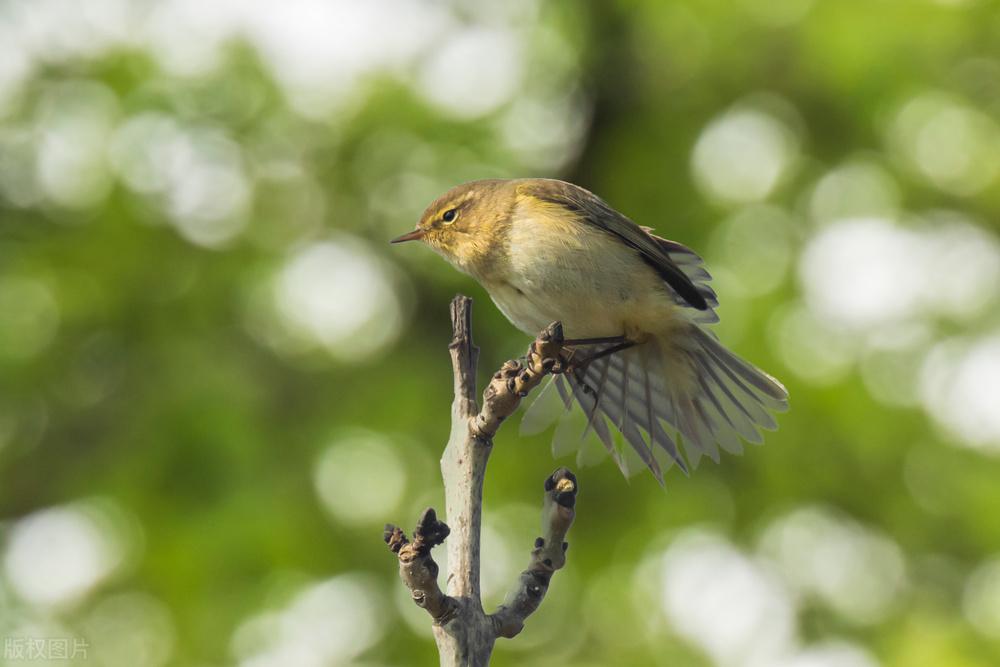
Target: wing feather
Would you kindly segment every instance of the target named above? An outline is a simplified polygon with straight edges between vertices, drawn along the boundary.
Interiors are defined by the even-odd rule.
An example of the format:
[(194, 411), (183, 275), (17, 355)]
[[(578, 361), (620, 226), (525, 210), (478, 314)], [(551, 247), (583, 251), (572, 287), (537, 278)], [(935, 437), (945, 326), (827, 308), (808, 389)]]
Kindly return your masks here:
[(677, 265), (669, 252), (651, 234), (589, 191), (572, 184), (557, 180), (543, 179), (532, 179), (521, 186), (523, 191), (539, 200), (559, 206), (572, 213), (580, 220), (616, 236), (639, 253), (640, 257), (659, 274), (668, 285), (690, 306), (701, 311), (708, 310), (710, 306), (703, 290), (699, 289), (685, 271)]

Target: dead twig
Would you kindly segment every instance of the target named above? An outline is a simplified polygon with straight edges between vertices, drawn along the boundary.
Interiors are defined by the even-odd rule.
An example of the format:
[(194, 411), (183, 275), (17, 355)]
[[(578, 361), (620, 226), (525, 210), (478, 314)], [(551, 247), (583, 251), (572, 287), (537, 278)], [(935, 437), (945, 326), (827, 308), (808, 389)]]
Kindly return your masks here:
[[(486, 667), (498, 637), (514, 637), (523, 627), (525, 619), (536, 610), (545, 595), (553, 573), (565, 565), (566, 535), (574, 518), (577, 484), (572, 472), (561, 467), (546, 480), (542, 514), (542, 535), (536, 541), (529, 565), (502, 606), (491, 616), (483, 611), (480, 594), (480, 550), (483, 484), (493, 438), (503, 421), (516, 410), (521, 400), (549, 374), (563, 372), (567, 366), (562, 328), (558, 321), (548, 326), (532, 344), (525, 358), (506, 362), (492, 378), (484, 393), (482, 410), (477, 408), (475, 375), (478, 353), (471, 336), (471, 299), (458, 295), (451, 303), (453, 337), (450, 347), (454, 379), (451, 434), (440, 463), (445, 486), (447, 525), (438, 520), (433, 509), (425, 510), (417, 525), (412, 543), (396, 525), (386, 525), (384, 540), (398, 557), (400, 576), (417, 605), (427, 610), (432, 619), (442, 667)], [(446, 595), (437, 584), (438, 567), (431, 555), (432, 547), (446, 543), (450, 571)]]

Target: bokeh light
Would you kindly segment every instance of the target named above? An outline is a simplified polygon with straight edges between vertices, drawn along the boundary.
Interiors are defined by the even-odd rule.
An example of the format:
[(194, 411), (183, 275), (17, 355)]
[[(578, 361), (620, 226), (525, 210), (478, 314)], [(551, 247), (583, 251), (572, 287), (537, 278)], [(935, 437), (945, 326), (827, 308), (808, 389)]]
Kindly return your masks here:
[(380, 434), (364, 431), (352, 431), (340, 435), (321, 455), (315, 469), (314, 484), (324, 507), (338, 522), (349, 525), (368, 525), (395, 514), (407, 488), (407, 472), (393, 442)]
[(820, 317), (846, 328), (863, 331), (911, 317), (919, 307), (924, 291), (925, 261), (924, 248), (912, 232), (885, 219), (869, 218), (842, 221), (819, 232), (805, 249), (800, 263), (803, 288), (809, 305)]
[(857, 351), (856, 346), (846, 334), (818, 318), (805, 304), (789, 304), (772, 316), (771, 345), (776, 356), (781, 359), (784, 365), (798, 376), (816, 385), (828, 385), (841, 381), (850, 371), (856, 359)]
[(809, 210), (813, 219), (821, 223), (845, 219), (886, 218), (895, 218), (900, 209), (901, 192), (891, 173), (884, 167), (867, 155), (852, 160), (829, 171), (816, 183), (809, 200)]
[(958, 442), (988, 451), (1000, 452), (1000, 413), (997, 409), (997, 398), (1000, 394), (1000, 336), (995, 335), (976, 341), (949, 340), (936, 346), (929, 354), (923, 369), (920, 385), (922, 399), (926, 410), (940, 424), (958, 437)]
[(165, 215), (183, 237), (196, 245), (215, 248), (230, 242), (246, 227), (251, 188), (240, 147), (218, 129), (207, 127), (183, 128), (172, 118), (158, 113), (145, 113), (129, 119), (119, 127), (111, 144), (111, 158), (121, 178), (138, 193), (155, 196)]
[(515, 152), (524, 163), (536, 169), (555, 170), (567, 164), (579, 152), (579, 143), (585, 130), (585, 118), (582, 112), (584, 108), (576, 94), (567, 93), (561, 96), (543, 97), (524, 96), (514, 100), (500, 121), (499, 129), (505, 145)]
[(303, 667), (322, 667), (333, 664), (347, 664), (377, 642), (385, 630), (382, 620), (385, 608), (380, 588), (369, 578), (360, 574), (348, 573), (308, 586), (299, 592), (281, 610), (264, 612), (245, 621), (238, 629), (233, 640), (233, 651), (240, 667), (281, 667), (292, 664)]
[(56, 507), (38, 511), (21, 519), (11, 527), (3, 557), (4, 571), (13, 590), (24, 601), (40, 607), (64, 607), (76, 602), (113, 573), (122, 563), (126, 555), (121, 535), (112, 532), (113, 523), (101, 513), (102, 509), (94, 504)]
[(718, 665), (769, 665), (785, 653), (795, 636), (795, 611), (792, 599), (782, 583), (772, 572), (741, 553), (724, 539), (710, 533), (688, 532), (674, 541), (663, 557), (663, 608), (671, 624), (678, 632), (704, 649)]
[(732, 280), (745, 295), (759, 296), (775, 290), (781, 285), (792, 259), (795, 222), (788, 213), (779, 208), (765, 205), (747, 207), (739, 210), (723, 222), (714, 235), (710, 266), (724, 266), (732, 275)]
[(730, 203), (753, 202), (767, 198), (787, 174), (796, 159), (798, 143), (794, 132), (783, 120), (763, 109), (752, 106), (739, 106), (725, 112), (711, 121), (701, 134), (694, 148), (692, 164), (696, 181), (706, 195), (712, 199)]
[(914, 171), (941, 189), (960, 195), (975, 194), (995, 182), (1000, 166), (1000, 129), (994, 119), (954, 96), (938, 91), (930, 91), (919, 95), (906, 102), (896, 115), (890, 131), (890, 142), (896, 151)]
[(800, 274), (807, 302), (816, 314), (836, 326), (863, 333), (908, 322), (923, 315), (960, 317), (975, 316), (996, 299), (1000, 283), (1000, 246), (995, 238), (961, 219), (933, 217), (920, 226), (903, 226), (888, 219), (874, 218), (849, 219), (831, 223), (810, 240), (800, 261)]
[(521, 78), (521, 60), (519, 39), (511, 31), (492, 28), (469, 28), (450, 31), (447, 40), (433, 51), (421, 74), (419, 90), (429, 101), (444, 113), (461, 118), (475, 118), (495, 110), (515, 93)]
[(275, 13), (273, 4), (261, 3), (248, 13), (237, 5), (232, 11), (236, 21), (246, 21), (246, 35), (255, 45), (281, 85), (293, 108), (310, 117), (321, 117), (348, 104), (369, 79), (404, 68), (440, 34), (446, 25), (447, 15), (433, 4), (409, 0), (393, 0), (378, 3), (326, 2), (322, 0), (296, 0), (281, 5), (281, 11)]
[(71, 208), (85, 208), (99, 204), (107, 195), (112, 184), (104, 149), (118, 113), (118, 99), (111, 90), (99, 83), (86, 81), (62, 82), (46, 91), (40, 105), (36, 130), (38, 134), (37, 179), (42, 189), (55, 204)]
[(347, 361), (362, 361), (392, 343), (401, 331), (404, 321), (403, 309), (393, 285), (393, 278), (381, 259), (359, 240), (342, 234), (297, 250), (282, 269), (275, 282), (274, 297), (277, 310), (290, 332), (323, 347), (335, 357)]
[(136, 592), (126, 592), (115, 594), (102, 599), (88, 612), (81, 625), (88, 642), (88, 657), (98, 660), (107, 667), (158, 667), (168, 663), (172, 657), (176, 632), (171, 614), (163, 602), (147, 594)]
[(816, 596), (847, 620), (861, 625), (882, 622), (893, 609), (906, 583), (905, 566), (899, 547), (885, 536), (826, 509), (818, 507), (804, 507), (771, 523), (761, 538), (761, 551), (775, 562), (792, 586), (801, 593)]

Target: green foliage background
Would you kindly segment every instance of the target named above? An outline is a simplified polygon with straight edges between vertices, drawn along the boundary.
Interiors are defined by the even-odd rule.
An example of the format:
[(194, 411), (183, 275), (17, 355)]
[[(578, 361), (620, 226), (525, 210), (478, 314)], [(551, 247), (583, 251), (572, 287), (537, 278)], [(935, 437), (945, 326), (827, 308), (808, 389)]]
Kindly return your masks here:
[[(449, 431), (448, 301), (457, 291), (472, 295), (482, 378), (528, 344), (475, 284), (420, 247), (388, 247), (387, 239), (411, 228), (427, 202), (450, 185), (473, 178), (535, 175), (565, 178), (593, 190), (634, 219), (703, 253), (718, 281), (722, 339), (788, 384), (792, 408), (763, 447), (668, 479), (666, 491), (642, 474), (625, 483), (611, 462), (578, 468), (582, 491), (567, 567), (521, 638), (497, 645), (496, 665), (777, 665), (773, 656), (753, 664), (750, 643), (722, 650), (664, 610), (663, 552), (695, 530), (765, 582), (775, 578), (793, 615), (791, 647), (842, 646), (856, 660), (781, 664), (985, 667), (1000, 663), (1000, 542), (1000, 436), (986, 411), (972, 415), (981, 440), (942, 426), (927, 403), (927, 356), (943, 341), (971, 345), (998, 332), (996, 284), (968, 278), (974, 304), (957, 314), (922, 306), (890, 321), (905, 343), (877, 343), (883, 320), (842, 327), (812, 314), (806, 249), (840, 218), (880, 219), (893, 228), (931, 234), (942, 219), (959, 218), (992, 262), (1000, 229), (1000, 12), (992, 0), (638, 1), (412, 5), (450, 21), (392, 63), (362, 68), (329, 100), (299, 102), (266, 50), (244, 33), (218, 40), (215, 61), (184, 69), (145, 32), (86, 43), (104, 25), (51, 2), (50, 31), (29, 44), (25, 2), (0, 3), (0, 27), (31, 63), (0, 97), (0, 535), (7, 554), (0, 587), (0, 636), (87, 637), (90, 665), (323, 664), (436, 665), (434, 645), (402, 589), (380, 536), (384, 520), (410, 525), (425, 505), (442, 506), (436, 462)], [(10, 556), (19, 527), (50, 508), (75, 508), (104, 528), (118, 549), (117, 565), (64, 600), (38, 603), (15, 580), (28, 566)], [(798, 510), (847, 527), (822, 536), (867, 535), (898, 557), (885, 603), (869, 616), (851, 613), (850, 597), (884, 571), (843, 544), (850, 569), (831, 585), (849, 599), (841, 607), (773, 562), (762, 535)], [(512, 580), (531, 548), (542, 479), (558, 464), (550, 454), (551, 433), (521, 438), (512, 422), (498, 436), (486, 486), (487, 519), (505, 552), (498, 576)], [(254, 661), (284, 636), (274, 620), (307, 587), (331, 578), (372, 596), (371, 610), (320, 613), (330, 624), (371, 617), (370, 639), (309, 657)], [(701, 177), (694, 155), (712, 124), (742, 109), (778, 128), (780, 171), (772, 180), (739, 171), (741, 156), (759, 150), (752, 138), (709, 164), (738, 166), (721, 193)], [(452, 40), (482, 25), (518, 43), (512, 83), (494, 83), (487, 58), (481, 80), (449, 78)], [(350, 284), (328, 257), (304, 307), (282, 289), (296, 259), (329, 247), (344, 249), (386, 285), (390, 296)], [(139, 116), (172, 126), (207, 163), (237, 174), (237, 185), (210, 170), (155, 176), (175, 156), (120, 130)], [(323, 505), (323, 452), (368, 439), (390, 457), (391, 470), (358, 464), (367, 477), (329, 491), (340, 510)], [(717, 614), (720, 635), (738, 619), (726, 613), (757, 594), (736, 587), (690, 597), (693, 617)], [(385, 516), (354, 516), (343, 487), (385, 502)], [(356, 288), (376, 305), (358, 326), (338, 325)], [(71, 571), (81, 553), (42, 546), (36, 562)], [(177, 39), (179, 54), (202, 47), (209, 30), (195, 21)], [(354, 36), (362, 61), (385, 36), (378, 21)], [(864, 303), (868, 287), (847, 276), (829, 276), (833, 288)], [(902, 111), (914, 99), (931, 106), (910, 135)], [(979, 404), (1000, 411), (996, 378), (979, 386)], [(140, 24), (154, 7), (135, 2), (122, 10)], [(750, 179), (752, 194), (727, 196), (733, 180)], [(888, 293), (886, 309), (905, 291), (910, 269)], [(209, 26), (220, 2), (191, 10)], [(845, 173), (863, 175), (856, 189), (834, 187)], [(279, 24), (286, 8), (268, 7)]]

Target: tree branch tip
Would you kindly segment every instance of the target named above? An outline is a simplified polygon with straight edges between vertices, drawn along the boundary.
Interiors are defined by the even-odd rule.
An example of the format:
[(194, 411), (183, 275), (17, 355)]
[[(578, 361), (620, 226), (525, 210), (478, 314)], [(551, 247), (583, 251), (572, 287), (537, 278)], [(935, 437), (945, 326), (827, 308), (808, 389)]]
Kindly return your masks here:
[(469, 313), (471, 304), (473, 300), (468, 296), (461, 294), (456, 294), (450, 302), (450, 307), (453, 323), (457, 321), (457, 317), (464, 319)]
[(418, 519), (417, 530), (419, 531), (426, 526), (429, 527), (438, 522), (436, 512), (433, 507), (427, 507)]
[(419, 544), (418, 550), (424, 553), (437, 546), (443, 543), (450, 533), (450, 527), (445, 523), (438, 520), (435, 509), (429, 507), (422, 514), (418, 522), (414, 532), (414, 545)]
[(558, 481), (555, 486), (556, 493), (560, 493), (575, 492), (576, 488), (575, 482), (567, 478), (563, 478)]
[[(462, 347), (466, 345), (471, 345), (471, 313), (472, 299), (464, 295), (458, 294), (452, 300), (450, 304), (450, 312), (453, 334), (453, 336), (448, 348), (453, 349)], [(474, 355), (476, 351), (472, 350), (470, 353)]]
[(563, 507), (572, 509), (575, 505), (577, 494), (579, 489), (576, 476), (567, 468), (561, 466), (547, 478), (544, 485), (545, 492), (551, 495), (552, 499), (559, 505)]
[(383, 539), (392, 552), (398, 554), (403, 547), (407, 545), (409, 541), (402, 530), (396, 525), (387, 523), (385, 525)]

